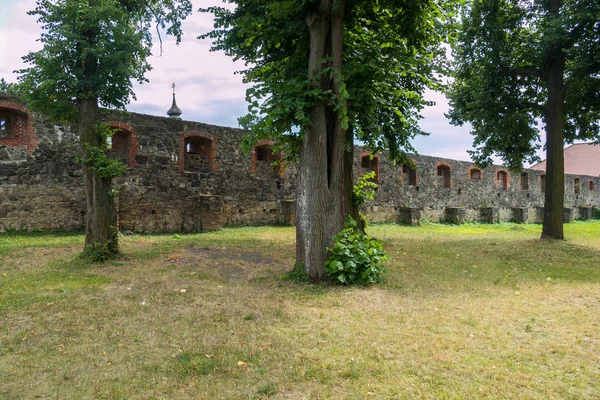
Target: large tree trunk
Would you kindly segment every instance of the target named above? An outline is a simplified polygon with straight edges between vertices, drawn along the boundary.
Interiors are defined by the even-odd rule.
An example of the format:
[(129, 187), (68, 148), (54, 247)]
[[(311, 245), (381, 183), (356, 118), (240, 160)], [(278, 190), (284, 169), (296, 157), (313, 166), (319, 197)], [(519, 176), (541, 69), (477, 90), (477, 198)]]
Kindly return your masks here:
[[(85, 161), (83, 165), (84, 175), (84, 186), (86, 198), (86, 228), (84, 253), (94, 252), (93, 258), (105, 258), (119, 253), (116, 228), (116, 217), (114, 199), (110, 194), (111, 184), (111, 179), (100, 179), (95, 170)], [(101, 147), (100, 138), (96, 131), (96, 126), (99, 121), (98, 111), (99, 110), (97, 98), (84, 98), (78, 100), (78, 118), (80, 141), (84, 157), (88, 147)]]
[[(564, 84), (565, 55), (560, 46), (556, 46), (549, 52), (548, 63), (548, 101), (545, 118), (547, 139), (546, 144), (547, 149), (546, 176), (546, 186), (542, 238), (557, 239), (564, 239), (563, 226), (564, 184)], [(553, 15), (558, 16), (561, 2), (557, 0), (550, 0), (550, 11)]]
[[(304, 265), (308, 277), (313, 281), (326, 280), (325, 265), (327, 258), (326, 248), (332, 245), (335, 234), (343, 229), (347, 203), (344, 199), (347, 194), (344, 145), (346, 138), (346, 132), (337, 112), (324, 101), (313, 107), (310, 113), (312, 124), (306, 131), (301, 150), (297, 191), (296, 230), (296, 246), (297, 262)], [(331, 56), (333, 69), (342, 71), (343, 17), (344, 3), (340, 0), (322, 0), (318, 8), (308, 16), (306, 20), (310, 36), (309, 77), (313, 86), (323, 89), (339, 89), (339, 83), (329, 75), (323, 77), (321, 73), (325, 65), (322, 60)]]

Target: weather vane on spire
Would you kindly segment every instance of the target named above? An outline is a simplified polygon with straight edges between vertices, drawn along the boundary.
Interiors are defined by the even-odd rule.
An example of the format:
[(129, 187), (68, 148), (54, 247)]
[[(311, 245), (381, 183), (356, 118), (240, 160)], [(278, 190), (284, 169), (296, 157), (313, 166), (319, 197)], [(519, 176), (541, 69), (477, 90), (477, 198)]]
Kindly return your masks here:
[(173, 100), (171, 109), (166, 113), (170, 116), (169, 117), (177, 119), (181, 119), (181, 116), (182, 112), (177, 106), (175, 98), (175, 89), (176, 85), (173, 81), (172, 87), (173, 91)]

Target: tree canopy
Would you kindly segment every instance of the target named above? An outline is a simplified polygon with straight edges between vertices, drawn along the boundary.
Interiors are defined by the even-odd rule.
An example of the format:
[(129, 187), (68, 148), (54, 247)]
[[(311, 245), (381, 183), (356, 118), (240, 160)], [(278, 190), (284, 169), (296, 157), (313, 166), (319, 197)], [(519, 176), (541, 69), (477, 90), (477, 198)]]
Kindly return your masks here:
[(422, 97), (426, 88), (441, 89), (440, 73), (445, 70), (445, 52), (441, 44), (448, 41), (447, 26), (443, 23), (450, 14), (447, 1), (346, 1), (343, 10), (343, 69), (337, 69), (331, 65), (331, 58), (321, 60), (325, 66), (320, 72), (322, 79), (340, 82), (340, 88), (336, 92), (331, 84), (317, 87), (311, 84), (308, 60), (310, 50), (310, 36), (307, 26), (307, 16), (321, 5), (319, 1), (260, 0), (251, 2), (229, 0), (236, 5), (234, 10), (221, 7), (211, 7), (200, 11), (213, 13), (215, 17), (215, 29), (199, 37), (214, 39), (213, 50), (221, 50), (235, 59), (245, 61), (247, 68), (241, 72), (245, 82), (252, 85), (247, 91), (250, 112), (240, 120), (241, 125), (250, 130), (250, 142), (263, 138), (275, 138), (285, 143), (287, 155), (298, 155), (300, 141), (307, 127), (311, 125), (310, 108), (322, 100), (333, 106), (347, 128), (373, 152), (389, 150), (392, 158), (400, 159), (404, 151), (413, 149), (409, 140), (422, 132), (418, 125), (421, 110), (426, 103)]
[(100, 123), (99, 106), (123, 109), (134, 95), (131, 81), (146, 82), (144, 75), (151, 68), (146, 58), (151, 55), (153, 23), (181, 41), (181, 22), (191, 11), (191, 0), (38, 0), (36, 9), (28, 13), (37, 16), (42, 28), (41, 41), (44, 47), (39, 51), (30, 53), (22, 59), (31, 66), (20, 71), (20, 89), (29, 107), (38, 112), (42, 112), (54, 120), (77, 122), (81, 146), (80, 158), (82, 162), (86, 200), (86, 233), (84, 255), (92, 259), (101, 261), (119, 253), (112, 183), (112, 178), (123, 173), (126, 167), (119, 161), (108, 157), (108, 139), (112, 133), (108, 127)]
[(490, 164), (492, 154), (499, 154), (508, 166), (515, 170), (521, 170), (523, 161), (536, 161), (535, 151), (542, 145), (537, 125), (539, 120), (545, 124), (547, 157), (545, 206), (542, 238), (564, 238), (562, 215), (564, 200), (564, 144), (577, 140), (600, 139), (600, 0), (478, 0), (467, 3), (462, 16), (463, 25), (458, 43), (454, 50), (456, 78), (449, 93), (451, 100), (450, 118), (453, 124), (472, 123), (476, 149), (471, 153), (479, 164)]
[(353, 140), (358, 137), (373, 153), (388, 150), (391, 158), (396, 161), (405, 159), (405, 150), (412, 150), (410, 139), (421, 132), (418, 126), (419, 112), (425, 105), (423, 95), (426, 88), (438, 89), (441, 83), (436, 72), (443, 71), (445, 53), (442, 44), (447, 38), (445, 20), (452, 0), (426, 0), (417, 2), (408, 0), (274, 0), (229, 0), (236, 8), (211, 7), (201, 10), (215, 15), (215, 29), (199, 37), (213, 39), (213, 50), (222, 50), (231, 57), (245, 61), (247, 68), (241, 72), (245, 82), (252, 85), (246, 92), (250, 112), (239, 121), (249, 130), (247, 146), (261, 138), (275, 139), (288, 157), (299, 159), (296, 205), (296, 243), (297, 263), (304, 266), (309, 277), (314, 280), (325, 279), (326, 248), (331, 247), (334, 236), (343, 229), (346, 215), (359, 219), (357, 207), (352, 201), (353, 167)]
[(467, 3), (462, 16), (463, 23), (458, 43), (454, 48), (455, 68), (455, 82), (450, 91), (451, 105), (450, 119), (455, 124), (470, 122), (473, 128), (475, 150), (471, 153), (479, 164), (490, 164), (492, 155), (499, 155), (511, 169), (520, 170), (524, 161), (533, 162), (537, 160), (535, 153), (542, 145), (537, 121), (548, 125), (550, 71), (560, 58), (564, 58), (563, 81), (559, 89), (562, 93), (560, 101), (564, 103), (564, 138), (567, 144), (577, 139), (587, 140), (599, 138), (600, 130), (600, 0), (535, 1), (511, 0), (479, 0)]
[(97, 98), (100, 106), (123, 109), (131, 97), (135, 98), (131, 81), (146, 82), (144, 75), (151, 67), (147, 60), (152, 50), (152, 34), (155, 24), (167, 33), (175, 36), (177, 41), (181, 40), (181, 20), (191, 13), (191, 0), (65, 0), (37, 0), (37, 7), (28, 14), (37, 16), (43, 30), (40, 40), (44, 48), (24, 56), (24, 61), (32, 66), (18, 71), (21, 75), (20, 81), (29, 89), (24, 93), (30, 106), (54, 119), (70, 121), (77, 120), (76, 98)]

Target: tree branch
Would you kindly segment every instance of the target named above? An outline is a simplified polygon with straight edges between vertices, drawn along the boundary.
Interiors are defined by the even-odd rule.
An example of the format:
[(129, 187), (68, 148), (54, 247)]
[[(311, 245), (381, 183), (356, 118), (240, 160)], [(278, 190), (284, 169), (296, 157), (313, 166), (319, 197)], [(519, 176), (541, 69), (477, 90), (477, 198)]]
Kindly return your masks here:
[(564, 92), (568, 91), (568, 90), (572, 84), (574, 78), (572, 77), (577, 76), (585, 75), (591, 77), (596, 74), (600, 73), (600, 62), (598, 62), (590, 65), (586, 68), (579, 70), (576, 69), (566, 81), (564, 87)]
[(594, 75), (600, 73), (600, 62), (598, 62), (591, 65), (585, 70), (585, 74), (588, 75)]
[(498, 70), (498, 76), (509, 76), (516, 77), (529, 76), (533, 76), (541, 78), (542, 76), (542, 71), (536, 67), (530, 66), (525, 66), (521, 67), (512, 68), (500, 67)]
[(526, 108), (534, 109), (535, 110), (539, 111), (543, 114), (545, 113), (546, 109), (546, 107), (537, 103), (530, 102), (526, 101), (521, 102), (521, 104)]
[(160, 32), (161, 20), (153, 8), (149, 5), (148, 4), (148, 8), (155, 18), (156, 20), (156, 26), (157, 36), (159, 40), (160, 46), (160, 56), (162, 56), (163, 52), (163, 44), (162, 37)]

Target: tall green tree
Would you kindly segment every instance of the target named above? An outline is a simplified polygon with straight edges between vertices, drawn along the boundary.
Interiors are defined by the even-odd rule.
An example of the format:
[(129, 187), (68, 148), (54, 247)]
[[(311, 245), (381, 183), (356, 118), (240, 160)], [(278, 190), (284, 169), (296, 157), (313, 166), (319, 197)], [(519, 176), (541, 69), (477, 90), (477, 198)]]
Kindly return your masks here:
[(455, 80), (449, 93), (451, 108), (449, 116), (454, 124), (469, 122), (473, 125), (474, 144), (478, 147), (472, 154), (480, 164), (489, 164), (494, 153), (500, 155), (508, 166), (519, 171), (524, 160), (536, 161), (535, 151), (542, 146), (537, 123), (543, 121), (546, 133), (546, 189), (542, 238), (563, 239), (564, 169), (563, 145), (577, 139), (600, 139), (600, 0), (478, 0), (468, 2), (462, 16), (462, 29), (454, 51), (455, 63)]
[(151, 68), (146, 59), (151, 55), (152, 41), (152, 32), (155, 26), (176, 37), (178, 43), (181, 39), (181, 21), (191, 13), (191, 0), (38, 0), (36, 8), (28, 14), (37, 16), (43, 30), (40, 40), (43, 45), (42, 50), (30, 53), (22, 59), (32, 66), (20, 71), (20, 88), (29, 106), (55, 120), (76, 123), (79, 131), (82, 155), (86, 201), (86, 251), (99, 258), (109, 257), (119, 252), (116, 231), (116, 218), (111, 190), (111, 179), (124, 171), (123, 165), (106, 157), (107, 140), (111, 133), (99, 120), (99, 106), (121, 109), (135, 96), (132, 90), (132, 81), (145, 82), (144, 74)]
[(199, 38), (213, 38), (213, 50), (221, 50), (233, 58), (245, 61), (248, 69), (241, 71), (245, 82), (252, 85), (247, 91), (250, 113), (241, 119), (241, 125), (249, 129), (248, 145), (259, 138), (274, 138), (286, 155), (299, 161), (296, 218), (296, 248), (297, 262), (304, 266), (311, 280), (325, 280), (326, 247), (331, 247), (334, 235), (343, 228), (346, 215), (357, 217), (358, 212), (352, 200), (353, 143), (356, 137), (375, 153), (388, 149), (393, 160), (403, 160), (406, 150), (412, 150), (410, 139), (422, 133), (418, 126), (419, 112), (425, 104), (423, 94), (426, 88), (440, 88), (434, 71), (443, 69), (444, 50), (439, 44), (446, 39), (443, 23), (446, 1), (426, 0), (417, 2), (408, 0), (228, 0), (235, 9), (213, 7), (201, 10), (215, 15), (215, 29)]
[(7, 82), (4, 78), (0, 78), (0, 92), (8, 92), (12, 90), (15, 84)]

